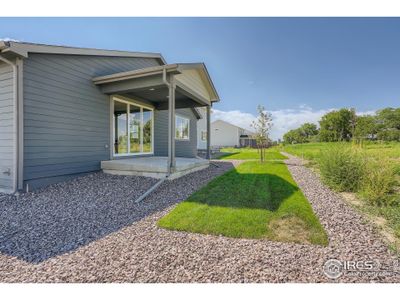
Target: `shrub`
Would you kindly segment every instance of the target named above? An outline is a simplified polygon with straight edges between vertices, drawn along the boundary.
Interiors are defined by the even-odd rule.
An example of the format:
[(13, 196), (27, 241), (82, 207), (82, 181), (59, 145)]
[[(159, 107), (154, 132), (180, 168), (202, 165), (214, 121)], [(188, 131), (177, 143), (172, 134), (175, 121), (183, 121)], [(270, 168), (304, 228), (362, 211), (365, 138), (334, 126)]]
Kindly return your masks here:
[(340, 144), (338, 145), (334, 145), (322, 151), (318, 163), (322, 178), (326, 184), (338, 191), (356, 192), (360, 188), (365, 170), (366, 165), (364, 156), (360, 150), (355, 149), (347, 145)]
[(395, 168), (393, 167), (393, 163), (386, 159), (386, 160), (373, 161), (369, 161), (365, 172), (360, 191), (360, 195), (374, 205), (387, 205), (391, 204), (395, 200), (389, 194), (395, 186), (396, 182), (395, 176), (396, 172)]

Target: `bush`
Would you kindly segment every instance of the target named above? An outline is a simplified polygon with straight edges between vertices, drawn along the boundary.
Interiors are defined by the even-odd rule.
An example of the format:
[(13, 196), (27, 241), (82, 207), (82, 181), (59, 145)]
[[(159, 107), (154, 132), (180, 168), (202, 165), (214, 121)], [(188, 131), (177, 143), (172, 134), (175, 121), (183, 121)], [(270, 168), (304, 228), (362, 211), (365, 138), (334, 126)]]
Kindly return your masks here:
[(395, 177), (396, 171), (392, 163), (388, 160), (382, 160), (378, 161), (370, 161), (367, 166), (362, 183), (360, 191), (360, 195), (374, 205), (387, 205), (391, 204), (395, 200), (389, 194), (393, 189), (395, 187), (396, 181)]
[(337, 145), (334, 145), (322, 151), (318, 163), (322, 178), (326, 184), (338, 191), (343, 191), (354, 192), (358, 191), (362, 183), (366, 165), (365, 162), (365, 158), (362, 152), (347, 145), (341, 144)]

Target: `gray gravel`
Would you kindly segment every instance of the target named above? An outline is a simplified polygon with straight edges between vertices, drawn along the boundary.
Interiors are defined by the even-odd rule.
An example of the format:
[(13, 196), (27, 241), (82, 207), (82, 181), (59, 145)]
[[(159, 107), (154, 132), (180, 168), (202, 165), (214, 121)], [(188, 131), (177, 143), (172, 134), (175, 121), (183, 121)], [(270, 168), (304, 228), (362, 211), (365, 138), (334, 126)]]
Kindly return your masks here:
[[(400, 282), (399, 276), (352, 276), (345, 274), (337, 280), (330, 280), (322, 272), (323, 263), (330, 258), (353, 260), (376, 259), (383, 265), (392, 263), (393, 258), (372, 228), (335, 194), (321, 184), (317, 177), (300, 163), (298, 159), (291, 158), (287, 162), (293, 176), (309, 200), (329, 236), (329, 247), (274, 242), (265, 240), (247, 240), (164, 230), (156, 226), (157, 220), (171, 210), (177, 202), (181, 201), (211, 179), (233, 166), (227, 162), (218, 162), (219, 168), (213, 166), (165, 184), (155, 193), (138, 205), (129, 200), (136, 197), (143, 184), (151, 185), (152, 179), (136, 177), (117, 177), (98, 173), (46, 189), (36, 194), (25, 194), (13, 204), (12, 199), (0, 200), (8, 213), (2, 212), (1, 225), (10, 235), (0, 241), (0, 281), (7, 282), (280, 282), (373, 281)], [(46, 242), (37, 242), (26, 221), (40, 230), (36, 239), (45, 238)], [(24, 228), (24, 234), (14, 234), (7, 228)], [(12, 222), (14, 216), (18, 221), (12, 226), (4, 223)], [(23, 205), (25, 211), (21, 212), (17, 202)], [(38, 207), (34, 214), (28, 211), (33, 207)], [(64, 224), (64, 234), (58, 224)], [(31, 207), (26, 203), (39, 202)], [(80, 198), (85, 204), (76, 203)], [(58, 240), (53, 243), (50, 236)], [(37, 212), (46, 215), (38, 217)], [(57, 224), (47, 224), (50, 220)], [(100, 213), (101, 221), (96, 220)], [(15, 240), (13, 245), (8, 239)], [(28, 237), (29, 243), (23, 242)], [(58, 212), (65, 209), (67, 213)], [(55, 233), (62, 234), (57, 238)], [(36, 222), (34, 218), (42, 219)], [(80, 217), (75, 217), (76, 212)]]
[(13, 256), (32, 263), (39, 263), (51, 257), (65, 253), (105, 236), (169, 206), (184, 198), (211, 178), (232, 167), (231, 163), (219, 163), (221, 168), (212, 167), (194, 177), (198, 181), (184, 180), (178, 180), (165, 183), (161, 190), (168, 189), (170, 195), (165, 198), (147, 202), (143, 205), (135, 203), (136, 199), (157, 182), (157, 178), (120, 176), (106, 174), (99, 172), (73, 180), (50, 186), (34, 193), (27, 193), (17, 198), (4, 195), (0, 197), (0, 252)]

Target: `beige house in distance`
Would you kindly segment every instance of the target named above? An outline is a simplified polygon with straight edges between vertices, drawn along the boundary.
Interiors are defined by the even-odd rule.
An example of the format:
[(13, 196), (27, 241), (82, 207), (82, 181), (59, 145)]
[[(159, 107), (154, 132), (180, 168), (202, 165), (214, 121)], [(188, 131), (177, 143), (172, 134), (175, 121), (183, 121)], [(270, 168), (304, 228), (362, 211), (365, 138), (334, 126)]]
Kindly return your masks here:
[(226, 147), (237, 147), (246, 146), (245, 141), (252, 138), (253, 132), (227, 122), (222, 120), (217, 120), (211, 123), (211, 147), (215, 148)]
[(204, 152), (207, 148), (207, 112), (205, 108), (201, 107), (197, 108), (197, 110), (200, 117), (198, 121), (197, 122), (197, 149), (200, 150), (204, 150)]

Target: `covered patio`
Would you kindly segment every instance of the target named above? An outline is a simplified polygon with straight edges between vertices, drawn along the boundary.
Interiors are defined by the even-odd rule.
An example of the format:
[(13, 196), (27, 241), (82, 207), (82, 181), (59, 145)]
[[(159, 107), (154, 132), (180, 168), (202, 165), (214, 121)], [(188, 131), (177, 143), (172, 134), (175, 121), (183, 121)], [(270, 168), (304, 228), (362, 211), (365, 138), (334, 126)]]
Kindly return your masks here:
[[(206, 116), (207, 132), (210, 132), (210, 111), (213, 103), (220, 100), (204, 63), (191, 63), (189, 64), (172, 64), (152, 67), (93, 78), (93, 83), (100, 87), (103, 93), (110, 95), (110, 146), (110, 161), (101, 161), (101, 168), (107, 173), (126, 175), (141, 175), (159, 178), (173, 179), (208, 166), (210, 157), (210, 135), (207, 133), (207, 147), (205, 160), (192, 155), (188, 158), (182, 151), (176, 150), (177, 144), (182, 143), (176, 135), (179, 130), (176, 126), (176, 109), (190, 109), (195, 116), (201, 116), (197, 108), (206, 107)], [(119, 151), (124, 140), (117, 138), (118, 124), (113, 98), (117, 98), (127, 102), (127, 125), (128, 123), (130, 107), (137, 105), (140, 109), (141, 116), (139, 117), (140, 129), (127, 127), (127, 141), (123, 148), (123, 155)], [(152, 112), (153, 121), (151, 138), (147, 138), (147, 145), (143, 144), (143, 114), (144, 110)], [(154, 129), (154, 114), (159, 111), (167, 111), (168, 113), (162, 128)], [(137, 145), (131, 147), (135, 141), (132, 136), (137, 138)], [(163, 150), (154, 151), (155, 145)], [(130, 153), (133, 148), (135, 153)]]

